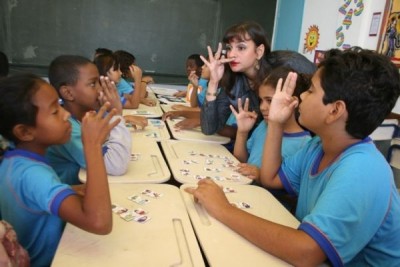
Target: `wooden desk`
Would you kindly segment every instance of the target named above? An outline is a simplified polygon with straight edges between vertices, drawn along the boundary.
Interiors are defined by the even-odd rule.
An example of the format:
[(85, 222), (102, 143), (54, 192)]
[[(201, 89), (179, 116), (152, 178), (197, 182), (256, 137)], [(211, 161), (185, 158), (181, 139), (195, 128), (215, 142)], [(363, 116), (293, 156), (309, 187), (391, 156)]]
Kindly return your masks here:
[(165, 122), (160, 119), (148, 119), (148, 126), (143, 129), (135, 129), (131, 127), (129, 128), (132, 134), (132, 139), (140, 139), (144, 142), (147, 142), (147, 140), (152, 140), (156, 141), (165, 140), (171, 139), (171, 137), (168, 130), (166, 125)]
[(200, 127), (192, 128), (194, 129), (182, 130), (177, 130), (174, 128), (175, 124), (181, 121), (183, 119), (176, 119), (170, 120), (172, 119), (167, 119), (166, 121), (169, 128), (173, 137), (174, 138), (178, 140), (192, 141), (209, 143), (218, 144), (226, 144), (230, 142), (230, 138), (228, 137), (222, 136), (218, 134), (208, 135), (203, 134)]
[[(111, 234), (103, 236), (89, 233), (69, 224), (67, 224), (56, 253), (52, 266), (56, 267), (61, 266), (75, 267), (84, 266), (189, 266), (205, 266), (198, 244), (178, 188), (170, 185), (150, 184), (152, 185), (138, 184), (132, 185), (110, 184), (110, 190), (112, 203), (130, 209), (141, 208), (146, 211), (151, 219), (144, 223), (132, 221), (127, 222), (114, 213), (113, 218), (113, 229)], [(144, 189), (150, 189), (158, 193), (163, 193), (162, 197), (155, 199), (143, 196), (151, 201), (143, 206), (128, 200), (128, 196), (141, 193)]]
[(197, 181), (206, 177), (209, 177), (221, 184), (249, 184), (252, 180), (235, 172), (236, 166), (239, 162), (224, 146), (218, 144), (195, 142), (171, 140), (161, 140), (161, 146), (171, 169), (174, 179), (181, 183), (197, 183)]
[(132, 115), (141, 116), (149, 118), (161, 118), (163, 113), (163, 112), (160, 107), (160, 104), (158, 103), (154, 106), (147, 106), (143, 104), (139, 104), (139, 105), (138, 109), (123, 109), (123, 115)]
[[(121, 176), (108, 176), (109, 183), (162, 183), (167, 181), (171, 178), (171, 174), (159, 148), (156, 141), (148, 139), (144, 142), (142, 138), (132, 138), (132, 148), (133, 158), (130, 162), (127, 173)], [(79, 173), (79, 178), (81, 182), (86, 182), (86, 169), (81, 169)]]
[[(201, 205), (194, 202), (192, 196), (184, 191), (184, 187), (195, 186), (186, 184), (181, 186), (181, 192), (188, 212), (197, 237), (207, 260), (210, 266), (224, 266), (235, 267), (250, 266), (254, 267), (275, 266), (290, 266), (289, 264), (265, 252), (248, 241), (209, 215)], [(235, 189), (236, 193), (227, 193), (226, 196), (231, 203), (235, 203), (243, 201), (249, 204), (251, 208), (245, 210), (250, 213), (265, 219), (294, 228), (298, 227), (299, 221), (291, 214), (266, 190), (260, 187), (251, 185), (229, 185), (229, 187)]]

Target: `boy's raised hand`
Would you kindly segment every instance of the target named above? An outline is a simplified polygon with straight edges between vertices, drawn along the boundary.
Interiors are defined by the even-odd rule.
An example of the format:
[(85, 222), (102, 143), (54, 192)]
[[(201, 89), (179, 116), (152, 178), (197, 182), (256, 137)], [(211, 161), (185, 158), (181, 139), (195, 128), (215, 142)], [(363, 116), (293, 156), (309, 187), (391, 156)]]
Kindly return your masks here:
[(195, 85), (193, 86), (198, 86), (198, 82), (199, 78), (196, 74), (196, 71), (191, 71), (188, 77), (189, 80), (191, 84)]
[(105, 102), (109, 102), (110, 104), (110, 108), (115, 109), (117, 110), (116, 114), (121, 115), (122, 115), (122, 109), (123, 109), (119, 94), (114, 82), (112, 81), (107, 77), (101, 76), (100, 79), (100, 84), (102, 88), (102, 93), (100, 96), (100, 102), (103, 106)]
[(141, 83), (142, 77), (142, 70), (137, 66), (133, 64), (129, 66), (129, 69), (131, 77), (134, 80), (135, 84), (135, 85), (139, 85)]
[(271, 104), (269, 111), (268, 119), (269, 123), (275, 122), (283, 124), (289, 119), (298, 104), (298, 99), (292, 96), (296, 86), (297, 73), (290, 72), (287, 77), (285, 82), (282, 86), (282, 79), (279, 80), (276, 89), (275, 93), (272, 99)]
[(105, 141), (111, 130), (119, 123), (121, 119), (117, 119), (112, 122), (110, 122), (113, 117), (117, 113), (116, 109), (112, 109), (106, 115), (106, 111), (110, 109), (110, 103), (106, 102), (99, 110), (97, 113), (94, 111), (90, 111), (86, 113), (82, 120), (82, 141), (84, 145), (102, 145)]
[(253, 127), (257, 119), (257, 113), (253, 111), (251, 112), (247, 109), (249, 109), (249, 100), (247, 97), (243, 106), (242, 101), (239, 97), (238, 102), (238, 111), (236, 111), (234, 107), (230, 104), (230, 108), (232, 112), (236, 118), (238, 130), (238, 132), (244, 132), (246, 133), (250, 131)]

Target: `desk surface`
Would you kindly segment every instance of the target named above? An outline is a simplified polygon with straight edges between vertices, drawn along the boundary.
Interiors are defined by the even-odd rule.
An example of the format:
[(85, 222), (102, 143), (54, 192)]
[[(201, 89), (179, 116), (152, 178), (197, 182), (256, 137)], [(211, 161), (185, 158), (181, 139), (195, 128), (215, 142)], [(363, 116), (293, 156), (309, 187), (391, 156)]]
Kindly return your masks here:
[(249, 184), (252, 180), (235, 172), (236, 166), (239, 162), (226, 148), (221, 145), (217, 144), (172, 140), (162, 140), (160, 143), (172, 172), (174, 179), (181, 183), (197, 183), (198, 180), (209, 177), (219, 183), (236, 184)]
[[(82, 230), (70, 224), (67, 224), (55, 256), (52, 266), (66, 266), (70, 267), (83, 266), (197, 266), (204, 266), (204, 262), (188, 216), (178, 188), (168, 185), (150, 184), (152, 185), (137, 184), (133, 185), (111, 184), (110, 189), (112, 203), (131, 210), (142, 208), (151, 219), (144, 223), (133, 221), (127, 222), (114, 213), (113, 218), (113, 229), (111, 234), (105, 236), (92, 234)], [(127, 199), (129, 195), (141, 195), (144, 189), (149, 189), (164, 195), (159, 198), (142, 197), (151, 200), (146, 205), (140, 205)]]
[(194, 141), (207, 143), (220, 144), (226, 144), (230, 142), (230, 138), (216, 134), (210, 135), (206, 135), (201, 132), (201, 128), (197, 127), (192, 129), (178, 130), (175, 129), (174, 125), (183, 119), (167, 119), (166, 121), (169, 128), (173, 137), (174, 138), (178, 140), (190, 141)]
[(186, 90), (187, 88), (187, 86), (183, 85), (178, 85), (160, 84), (148, 84), (147, 88), (154, 93), (158, 95), (167, 95), (171, 96), (175, 93), (179, 91)]
[[(246, 261), (251, 267), (266, 266), (290, 266), (289, 264), (265, 252), (248, 241), (209, 215), (202, 206), (194, 202), (192, 196), (184, 191), (184, 187), (197, 186), (186, 184), (181, 186), (181, 192), (188, 212), (197, 237), (210, 266), (219, 266), (240, 267), (245, 266)], [(251, 207), (245, 210), (250, 213), (265, 219), (294, 228), (297, 228), (299, 224), (298, 220), (291, 214), (266, 190), (258, 186), (246, 185), (228, 185), (237, 191), (233, 193), (226, 193), (227, 198), (231, 203), (244, 202), (248, 203)]]
[[(132, 138), (132, 159), (130, 162), (127, 173), (121, 176), (113, 176), (109, 175), (108, 178), (109, 183), (162, 183), (167, 181), (171, 178), (171, 174), (159, 148), (156, 141), (148, 139), (144, 142), (142, 138)], [(79, 178), (81, 182), (86, 182), (86, 171), (82, 168), (79, 173)]]
[(149, 118), (161, 118), (163, 113), (163, 111), (162, 111), (159, 103), (158, 103), (154, 106), (147, 106), (143, 104), (139, 104), (139, 105), (138, 109), (123, 109), (123, 115), (132, 115), (141, 116)]
[(160, 119), (148, 119), (148, 126), (143, 129), (139, 128), (137, 129), (132, 128), (134, 127), (129, 127), (130, 130), (132, 134), (132, 139), (139, 139), (143, 141), (143, 142), (147, 142), (147, 140), (152, 140), (156, 141), (165, 140), (171, 139), (169, 132), (165, 123), (165, 122)]

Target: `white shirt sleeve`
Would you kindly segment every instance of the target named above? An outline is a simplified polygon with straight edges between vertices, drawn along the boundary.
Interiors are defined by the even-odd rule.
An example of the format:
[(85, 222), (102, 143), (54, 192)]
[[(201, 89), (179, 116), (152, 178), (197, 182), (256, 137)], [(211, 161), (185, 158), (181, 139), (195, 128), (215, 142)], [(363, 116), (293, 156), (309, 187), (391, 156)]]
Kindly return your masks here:
[(131, 138), (131, 134), (129, 130), (125, 125), (125, 122), (122, 116), (115, 116), (111, 119), (110, 123), (114, 121), (119, 118), (121, 119), (120, 123), (113, 128), (110, 133), (108, 140), (104, 143), (103, 150), (103, 155), (107, 173), (110, 175), (116, 175), (114, 176), (122, 175), (126, 173), (128, 169), (128, 165), (130, 161), (131, 149), (132, 142)]

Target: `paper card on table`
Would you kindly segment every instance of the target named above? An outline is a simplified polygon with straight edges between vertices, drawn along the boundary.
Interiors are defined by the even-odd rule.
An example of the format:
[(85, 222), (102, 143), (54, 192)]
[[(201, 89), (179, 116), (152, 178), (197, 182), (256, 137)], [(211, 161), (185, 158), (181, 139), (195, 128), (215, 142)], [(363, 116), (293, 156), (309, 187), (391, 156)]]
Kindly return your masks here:
[(140, 197), (142, 196), (136, 195), (131, 195), (133, 196), (129, 196), (128, 199), (138, 204), (143, 205), (148, 203), (149, 201), (150, 200)]
[(163, 196), (163, 194), (161, 193), (154, 192), (153, 190), (149, 189), (144, 189), (146, 190), (142, 191), (142, 195), (143, 194), (150, 197), (155, 198), (159, 198)]

